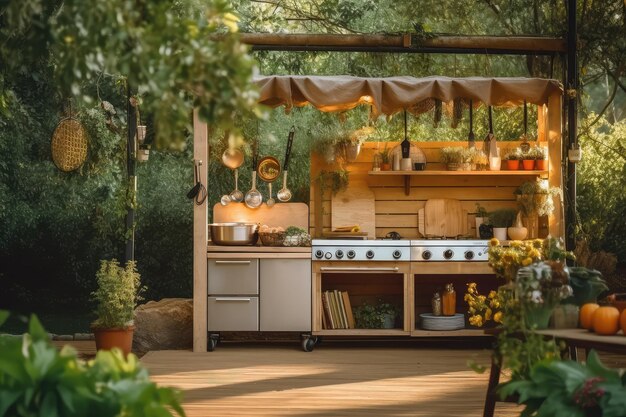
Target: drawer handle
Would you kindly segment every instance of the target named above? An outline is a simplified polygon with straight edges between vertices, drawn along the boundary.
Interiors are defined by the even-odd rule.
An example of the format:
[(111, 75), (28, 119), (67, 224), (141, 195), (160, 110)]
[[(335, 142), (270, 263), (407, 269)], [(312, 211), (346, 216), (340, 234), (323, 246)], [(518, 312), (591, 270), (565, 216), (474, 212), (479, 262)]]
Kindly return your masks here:
[(220, 260), (214, 262), (217, 264), (226, 265), (230, 264), (233, 265), (239, 265), (248, 264), (248, 265), (252, 262), (249, 260), (243, 260), (235, 261), (237, 260), (231, 261), (218, 261)]
[(251, 298), (231, 297), (219, 297), (214, 300), (219, 301), (231, 302), (229, 301), (240, 302), (250, 302), (251, 300)]

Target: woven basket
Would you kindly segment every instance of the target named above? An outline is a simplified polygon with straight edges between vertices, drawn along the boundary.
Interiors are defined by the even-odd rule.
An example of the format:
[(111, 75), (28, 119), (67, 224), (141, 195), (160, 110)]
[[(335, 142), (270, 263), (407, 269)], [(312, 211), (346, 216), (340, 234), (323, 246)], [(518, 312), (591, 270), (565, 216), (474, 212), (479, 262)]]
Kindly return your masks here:
[(87, 154), (87, 139), (85, 131), (80, 122), (76, 118), (69, 117), (60, 121), (53, 134), (51, 145), (52, 158), (54, 163), (61, 171), (68, 172), (78, 169), (85, 161)]
[(260, 231), (259, 236), (264, 246), (282, 246), (285, 238), (286, 232), (262, 233)]

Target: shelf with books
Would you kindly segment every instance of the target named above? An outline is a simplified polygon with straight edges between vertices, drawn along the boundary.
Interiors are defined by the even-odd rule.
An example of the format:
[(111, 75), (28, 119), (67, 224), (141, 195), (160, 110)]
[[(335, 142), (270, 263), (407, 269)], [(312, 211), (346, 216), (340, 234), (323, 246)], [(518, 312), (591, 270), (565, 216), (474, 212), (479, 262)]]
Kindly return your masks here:
[(407, 289), (409, 266), (405, 265), (402, 269), (382, 272), (377, 270), (364, 272), (360, 271), (324, 272), (314, 267), (313, 280), (314, 289), (313, 304), (313, 334), (340, 335), (408, 335), (410, 331), (410, 316), (408, 306), (409, 293)]

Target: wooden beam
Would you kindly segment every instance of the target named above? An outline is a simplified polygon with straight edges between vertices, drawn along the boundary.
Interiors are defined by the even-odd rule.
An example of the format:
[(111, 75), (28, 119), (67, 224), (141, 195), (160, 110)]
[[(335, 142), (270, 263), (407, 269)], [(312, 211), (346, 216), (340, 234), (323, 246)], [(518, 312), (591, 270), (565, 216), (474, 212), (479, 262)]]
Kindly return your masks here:
[[(207, 245), (208, 203), (206, 199), (201, 205), (194, 204), (193, 243), (193, 277), (194, 281), (193, 288), (193, 352), (207, 352)], [(199, 119), (198, 112), (194, 110), (193, 120), (194, 132), (194, 164), (200, 164), (200, 179), (203, 184), (208, 187), (207, 177), (208, 151), (208, 126)]]
[(420, 39), (413, 35), (408, 34), (398, 35), (375, 35), (300, 34), (246, 33), (241, 33), (241, 42), (262, 48), (266, 50), (289, 48), (291, 50), (323, 49), (334, 50), (338, 48), (357, 48), (383, 50), (387, 48), (394, 52), (404, 48), (408, 52), (415, 50), (458, 50), (467, 50), (477, 54), (482, 49), (490, 52), (505, 51), (515, 51), (545, 53), (561, 53), (566, 51), (566, 43), (564, 39), (551, 37), (525, 36), (438, 36), (426, 39)]

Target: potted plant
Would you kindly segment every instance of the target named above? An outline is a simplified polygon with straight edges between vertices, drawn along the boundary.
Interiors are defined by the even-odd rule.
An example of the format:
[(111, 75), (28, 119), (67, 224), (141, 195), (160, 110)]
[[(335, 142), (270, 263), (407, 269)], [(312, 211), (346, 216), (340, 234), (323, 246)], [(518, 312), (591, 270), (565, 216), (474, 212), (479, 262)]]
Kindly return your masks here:
[(448, 170), (453, 170), (455, 171), (461, 169), (461, 165), (465, 162), (464, 148), (460, 147), (446, 147), (441, 149), (441, 153), (440, 160), (446, 166)]
[(542, 171), (547, 170), (547, 152), (545, 148), (538, 146), (534, 146), (530, 151), (534, 157), (535, 161), (535, 169)]
[(476, 229), (476, 233), (478, 238), (481, 238), (480, 232), (480, 228), (481, 226), (485, 221), (488, 218), (488, 214), (485, 208), (483, 207), (478, 203), (476, 203), (475, 223)]
[(489, 216), (490, 223), (493, 227), (493, 233), (495, 238), (502, 241), (507, 239), (507, 229), (512, 225), (514, 220), (516, 216), (516, 211), (513, 209), (499, 209), (490, 213)]
[(481, 151), (475, 148), (469, 147), (471, 148), (461, 148), (462, 161), (461, 166), (461, 170), (468, 171), (475, 170), (478, 159), (481, 153)]
[(532, 238), (535, 233), (535, 221), (537, 216), (542, 216), (551, 215), (555, 208), (553, 198), (561, 193), (560, 189), (556, 187), (550, 187), (546, 180), (538, 179), (535, 181), (529, 181), (522, 183), (515, 192), (517, 197), (518, 205), (523, 214), (527, 219), (527, 225)]
[(391, 149), (388, 148), (388, 143), (385, 143), (385, 145), (384, 149), (379, 152), (378, 155), (380, 156), (381, 162), (381, 170), (383, 171), (387, 171), (391, 170), (391, 163), (390, 159), (391, 155)]
[(367, 328), (371, 329), (384, 328), (395, 328), (395, 320), (398, 312), (398, 308), (392, 304), (380, 301), (376, 306), (367, 303), (357, 306), (354, 310), (354, 315), (357, 328)]
[(475, 154), (473, 158), (473, 164), (475, 165), (475, 169), (477, 170), (484, 171), (489, 169), (489, 160), (487, 156), (484, 152), (480, 150), (476, 150)]
[(134, 310), (139, 299), (140, 285), (140, 276), (136, 269), (135, 261), (128, 261), (125, 267), (121, 267), (116, 259), (102, 261), (96, 276), (98, 287), (92, 294), (93, 298), (97, 304), (96, 311), (97, 318), (92, 324), (92, 330), (95, 336), (97, 350), (110, 350), (117, 347), (127, 355), (131, 351), (134, 328)]
[(507, 153), (504, 158), (508, 170), (518, 170), (520, 167), (520, 161), (522, 157), (521, 149), (519, 148), (514, 148)]
[(533, 170), (535, 166), (536, 155), (533, 150), (535, 148), (531, 148), (526, 152), (522, 152), (521, 155), (521, 160), (522, 168), (525, 170)]

